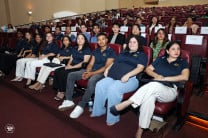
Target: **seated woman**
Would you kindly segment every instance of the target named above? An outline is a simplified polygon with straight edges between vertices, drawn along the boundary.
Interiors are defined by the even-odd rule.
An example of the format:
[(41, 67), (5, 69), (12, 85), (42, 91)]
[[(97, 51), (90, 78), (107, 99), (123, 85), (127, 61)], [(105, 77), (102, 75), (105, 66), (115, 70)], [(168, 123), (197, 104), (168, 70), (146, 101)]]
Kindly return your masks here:
[(0, 74), (4, 76), (5, 74), (8, 75), (12, 70), (15, 66), (16, 62), (18, 59), (26, 56), (26, 54), (24, 54), (25, 51), (31, 49), (32, 45), (32, 37), (30, 33), (29, 32), (25, 32), (25, 39), (22, 38), (23, 35), (21, 31), (18, 31), (17, 34), (17, 39), (18, 39), (16, 44), (15, 51), (10, 51), (12, 52), (6, 51), (4, 52), (6, 53), (1, 53), (0, 56)]
[(42, 55), (39, 56), (39, 57), (34, 60), (30, 62), (27, 62), (26, 65), (25, 69), (24, 78), (28, 79), (27, 80), (26, 87), (28, 87), (31, 83), (32, 80), (35, 80), (36, 67), (42, 67), (44, 63), (48, 63), (51, 61), (49, 60), (52, 56), (53, 57), (58, 53), (59, 49), (59, 48), (55, 43), (53, 40), (53, 36), (51, 32), (50, 32), (46, 34), (47, 45), (45, 49), (43, 50)]
[(161, 28), (157, 31), (155, 38), (153, 42), (151, 42), (150, 46), (153, 50), (153, 60), (155, 60), (157, 58), (158, 54), (161, 49), (166, 47), (166, 46), (169, 42), (168, 38), (168, 34), (164, 31), (166, 30)]
[(123, 21), (122, 25), (120, 26), (125, 26), (130, 27), (133, 25), (130, 23), (128, 18), (125, 18)]
[(169, 23), (166, 25), (168, 35), (169, 34), (173, 34), (175, 32), (173, 32), (175, 27), (178, 26), (176, 21), (176, 17), (172, 17)]
[[(45, 83), (47, 79), (50, 74), (50, 72), (54, 71), (59, 68), (65, 66), (65, 64), (64, 64), (67, 59), (68, 61), (72, 52), (72, 49), (70, 43), (71, 45), (71, 40), (68, 36), (64, 36), (62, 40), (63, 45), (62, 49), (60, 49), (58, 54), (57, 54), (56, 58), (53, 59), (52, 62), (57, 64), (54, 64), (58, 66), (51, 67), (50, 65), (44, 65), (42, 66), (38, 76), (37, 81), (36, 83), (28, 87), (31, 89), (38, 90), (42, 90)], [(61, 63), (63, 64), (60, 64)]]
[(108, 100), (107, 103), (108, 107), (107, 108), (107, 119), (106, 121), (108, 126), (109, 126), (113, 125), (119, 121), (119, 116), (116, 116), (110, 113), (110, 107), (113, 105), (121, 102), (123, 94), (134, 90), (137, 89), (139, 84), (137, 78), (136, 80), (136, 75), (144, 70), (144, 69), (147, 64), (147, 57), (143, 52), (143, 48), (139, 44), (139, 37), (134, 35), (132, 35), (128, 44), (128, 46), (125, 51), (120, 54), (115, 60), (113, 64), (112, 64), (105, 70), (104, 74), (105, 78), (96, 83), (95, 92), (94, 104), (92, 113), (91, 117), (95, 117), (103, 115), (106, 111), (105, 104), (106, 100)]
[(149, 34), (152, 34), (153, 32), (152, 33), (153, 29), (154, 28), (157, 26), (158, 27), (162, 27), (162, 25), (157, 22), (159, 22), (157, 17), (155, 16), (154, 15), (151, 19), (151, 20), (148, 26), (149, 30)]
[(72, 72), (73, 71), (77, 71), (81, 69), (83, 64), (88, 62), (91, 54), (90, 51), (89, 44), (87, 40), (87, 39), (84, 34), (79, 34), (77, 37), (77, 42), (76, 47), (72, 48), (71, 56), (69, 61), (67, 65), (64, 67), (60, 68), (56, 70), (55, 71), (53, 86), (58, 92), (56, 96), (56, 97), (53, 98), (56, 100), (60, 100), (64, 98), (66, 87), (67, 77), (68, 73)]
[(142, 135), (143, 129), (147, 129), (149, 127), (154, 110), (156, 101), (163, 102), (170, 102), (175, 100), (177, 96), (177, 87), (178, 83), (177, 82), (183, 81), (187, 81), (189, 77), (189, 70), (188, 63), (180, 57), (181, 51), (181, 50), (180, 46), (178, 42), (171, 42), (167, 45), (166, 49), (166, 53), (163, 57), (158, 57), (152, 64), (147, 67), (146, 72), (149, 76), (153, 77), (153, 79), (148, 83), (139, 88), (135, 94), (133, 95), (127, 100), (121, 103), (111, 107), (111, 112), (115, 115), (119, 114), (118, 110), (119, 111), (120, 111), (131, 105), (135, 108), (139, 107), (140, 105), (139, 127), (136, 134), (136, 138), (140, 138)]
[(185, 27), (186, 25), (186, 27), (191, 29), (192, 33), (193, 34), (197, 34), (197, 33), (199, 26), (193, 22), (193, 21), (192, 17), (188, 17), (184, 24)]
[(10, 81), (22, 81), (24, 76), (25, 66), (27, 62), (31, 62), (31, 61), (35, 60), (38, 54), (38, 50), (40, 46), (44, 44), (42, 40), (42, 37), (38, 34), (35, 35), (35, 41), (32, 43), (30, 39), (31, 39), (31, 34), (27, 33), (29, 34), (26, 33), (26, 38), (28, 39), (27, 41), (28, 45), (31, 45), (31, 49), (30, 50), (26, 50), (24, 54), (24, 55), (26, 54), (28, 55), (24, 58), (18, 59), (16, 63), (16, 77)]
[(123, 45), (123, 49), (125, 49), (129, 41), (129, 37), (130, 39), (132, 34), (133, 36), (134, 35), (138, 36), (139, 40), (139, 45), (142, 46), (147, 46), (148, 45), (146, 40), (147, 39), (142, 36), (141, 35), (141, 29), (139, 25), (137, 24), (133, 24), (132, 27), (131, 35), (127, 37), (125, 44)]
[(11, 24), (8, 24), (7, 28), (8, 26), (7, 31), (9, 33), (16, 32), (16, 28)]

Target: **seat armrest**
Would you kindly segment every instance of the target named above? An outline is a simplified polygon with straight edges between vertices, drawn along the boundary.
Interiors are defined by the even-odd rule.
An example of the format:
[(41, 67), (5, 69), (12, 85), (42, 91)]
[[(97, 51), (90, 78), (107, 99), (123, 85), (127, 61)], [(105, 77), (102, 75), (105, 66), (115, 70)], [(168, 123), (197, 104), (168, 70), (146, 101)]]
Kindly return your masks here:
[(144, 72), (140, 72), (140, 73), (136, 75), (136, 77), (139, 82), (139, 87), (149, 82), (152, 78), (149, 76)]
[(183, 86), (185, 87), (180, 87), (178, 88), (179, 94), (177, 98), (177, 105), (176, 110), (177, 120), (174, 126), (173, 127), (173, 128), (175, 131), (179, 131), (185, 122), (186, 117), (189, 104), (190, 100), (190, 98), (193, 88), (193, 83), (190, 81), (186, 81)]
[(183, 116), (185, 115), (188, 109), (189, 104), (191, 95), (193, 88), (193, 83), (191, 81), (187, 81), (185, 82), (181, 82), (178, 88), (178, 93), (179, 91), (177, 99), (177, 109), (178, 115)]
[(185, 87), (185, 83), (188, 81), (180, 81), (182, 82), (178, 82), (178, 87), (177, 85), (178, 89), (184, 89)]

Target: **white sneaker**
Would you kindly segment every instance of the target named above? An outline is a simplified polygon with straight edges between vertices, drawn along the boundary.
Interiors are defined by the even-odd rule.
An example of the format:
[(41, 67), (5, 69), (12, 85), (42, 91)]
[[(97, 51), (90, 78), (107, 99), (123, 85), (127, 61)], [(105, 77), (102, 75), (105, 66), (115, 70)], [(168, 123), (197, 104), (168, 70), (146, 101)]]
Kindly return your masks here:
[(71, 111), (70, 118), (73, 118), (74, 119), (79, 117), (84, 111), (84, 109), (82, 107), (78, 106), (76, 106), (72, 112)]
[(62, 111), (69, 110), (67, 109), (71, 108), (75, 105), (73, 101), (68, 100), (64, 100), (62, 104), (58, 107), (58, 110)]

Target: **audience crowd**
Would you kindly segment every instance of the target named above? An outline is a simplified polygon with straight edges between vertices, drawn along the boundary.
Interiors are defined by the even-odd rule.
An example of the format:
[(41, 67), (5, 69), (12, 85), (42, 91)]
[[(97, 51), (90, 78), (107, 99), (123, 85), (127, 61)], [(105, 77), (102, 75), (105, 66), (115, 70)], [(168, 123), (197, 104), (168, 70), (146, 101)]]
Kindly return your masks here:
[[(202, 5), (198, 7), (196, 6), (170, 7), (160, 8), (146, 8), (111, 10), (103, 12), (91, 13), (74, 17), (68, 17), (61, 19), (57, 22), (53, 20), (49, 20), (44, 23), (42, 22), (37, 23), (33, 22), (29, 28), (25, 28), (17, 27), (17, 30), (10, 24), (1, 31), (10, 33), (17, 31), (15, 40), (16, 44), (15, 48), (11, 49), (4, 46), (0, 46), (0, 76), (4, 76), (10, 74), (15, 67), (15, 78), (10, 81), (20, 82), (25, 78), (27, 81), (24, 87), (37, 91), (43, 90), (48, 77), (53, 77), (53, 87), (57, 92), (54, 99), (59, 101), (64, 100), (57, 108), (61, 111), (64, 111), (75, 106), (74, 110), (70, 114), (70, 118), (77, 118), (84, 112), (84, 108), (91, 99), (95, 99), (91, 117), (99, 117), (107, 112), (107, 117), (106, 122), (108, 126), (115, 125), (120, 119), (117, 113), (131, 104), (134, 108), (140, 106), (139, 127), (135, 137), (141, 137), (143, 130), (149, 127), (150, 121), (153, 114), (154, 108), (153, 104), (158, 100), (162, 102), (166, 102), (173, 101), (176, 97), (177, 82), (188, 80), (189, 73), (188, 64), (180, 56), (181, 49), (180, 44), (168, 37), (168, 33), (174, 35), (175, 27), (184, 27), (188, 29), (186, 34), (195, 35), (199, 35), (201, 27), (208, 26), (208, 5)], [(87, 88), (82, 98), (76, 106), (72, 98), (77, 81), (82, 79), (87, 81)], [(141, 72), (145, 72), (155, 80), (145, 85), (140, 88), (139, 80), (136, 76)], [(153, 62), (147, 66), (147, 55), (144, 54), (143, 47), (149, 46), (153, 52)], [(136, 90), (138, 91), (129, 99), (120, 104), (123, 94)], [(123, 50), (117, 55), (114, 50), (109, 46), (115, 44)], [(161, 49), (166, 49), (166, 54), (161, 57), (157, 57)], [(171, 86), (164, 83), (162, 82), (170, 82)], [(161, 93), (164, 89), (168, 94)], [(161, 90), (157, 91), (156, 87)], [(54, 72), (53, 76), (50, 72)]]

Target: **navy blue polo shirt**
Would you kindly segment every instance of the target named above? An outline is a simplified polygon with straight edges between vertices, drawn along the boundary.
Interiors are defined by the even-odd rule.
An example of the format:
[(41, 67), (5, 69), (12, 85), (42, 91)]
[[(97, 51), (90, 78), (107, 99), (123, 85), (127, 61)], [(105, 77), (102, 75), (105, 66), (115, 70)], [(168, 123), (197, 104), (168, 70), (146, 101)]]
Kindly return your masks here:
[(108, 47), (103, 51), (101, 52), (100, 46), (99, 48), (95, 49), (92, 54), (95, 58), (95, 62), (92, 68), (93, 71), (97, 70), (105, 66), (106, 62), (108, 58), (115, 58), (116, 56), (116, 55), (113, 49), (109, 47)]
[(22, 39), (18, 39), (16, 43), (15, 52), (16, 53), (18, 54), (24, 46), (25, 40), (21, 38)]
[(129, 51), (125, 51), (121, 53), (120, 53), (118, 57), (115, 59), (114, 63), (110, 69), (108, 75), (110, 77), (116, 80), (120, 80), (125, 74), (131, 71), (136, 68), (138, 64), (140, 64), (144, 66), (145, 68), (147, 64), (147, 62), (148, 60), (146, 55), (142, 52), (134, 52), (130, 53)]
[(57, 34), (54, 35), (54, 39), (59, 40), (61, 40), (64, 35), (61, 33)]
[(23, 46), (24, 50), (30, 50), (32, 47), (31, 41), (29, 42), (25, 40), (24, 39)]
[(72, 65), (78, 64), (79, 63), (83, 61), (84, 60), (84, 56), (87, 55), (91, 55), (91, 52), (89, 47), (83, 49), (78, 51), (78, 47), (73, 47), (72, 50), (72, 56), (73, 60), (72, 61)]
[(33, 41), (32, 44), (32, 54), (36, 55), (40, 54), (38, 52), (40, 48), (40, 46), (42, 43), (43, 42), (38, 43), (35, 41)]
[(66, 47), (68, 48), (63, 48), (59, 50), (60, 57), (61, 56), (70, 56), (72, 52), (72, 47), (70, 46)]
[(35, 40), (32, 41), (32, 46), (31, 51), (32, 49), (32, 54), (33, 54), (37, 55), (39, 47)]
[(48, 43), (45, 49), (43, 50), (42, 54), (47, 55), (45, 54), (52, 53), (57, 54), (59, 51), (59, 47), (53, 42), (49, 44)]
[(24, 44), (24, 50), (32, 50), (32, 54), (37, 55), (38, 50), (38, 46), (36, 44), (34, 40), (30, 40), (32, 41), (27, 42), (29, 41), (25, 41)]
[(189, 66), (186, 60), (183, 60), (181, 57), (177, 58), (177, 60), (170, 63), (168, 61), (166, 56), (162, 56), (164, 57), (159, 57), (152, 63), (152, 67), (153, 66), (155, 70), (154, 70), (156, 73), (161, 75), (165, 77), (169, 76), (173, 76), (180, 75), (182, 70), (186, 68), (189, 68)]

